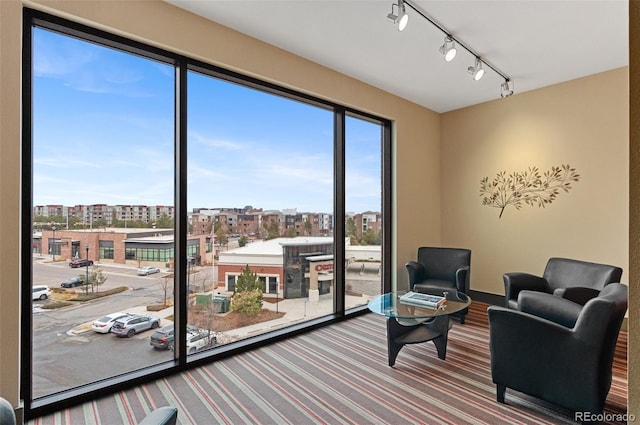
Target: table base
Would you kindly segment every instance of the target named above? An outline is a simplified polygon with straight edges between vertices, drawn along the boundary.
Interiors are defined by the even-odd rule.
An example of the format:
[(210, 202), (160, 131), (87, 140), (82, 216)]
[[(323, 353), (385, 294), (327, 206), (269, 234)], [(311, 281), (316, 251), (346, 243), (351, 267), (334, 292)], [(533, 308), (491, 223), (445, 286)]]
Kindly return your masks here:
[(393, 366), (400, 351), (404, 345), (433, 341), (440, 359), (445, 361), (450, 317), (447, 315), (435, 317), (426, 322), (415, 325), (406, 326), (399, 323), (396, 318), (387, 318), (387, 330), (388, 358), (389, 366)]

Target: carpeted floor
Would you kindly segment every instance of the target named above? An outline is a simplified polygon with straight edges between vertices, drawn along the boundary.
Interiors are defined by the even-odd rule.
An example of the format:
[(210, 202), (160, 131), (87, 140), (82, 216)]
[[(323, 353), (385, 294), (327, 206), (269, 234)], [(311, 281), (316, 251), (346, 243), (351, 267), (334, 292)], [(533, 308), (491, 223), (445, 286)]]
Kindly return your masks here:
[[(432, 342), (403, 347), (393, 368), (388, 367), (385, 334), (385, 318), (371, 314), (366, 315), (251, 351), (98, 400), (31, 421), (33, 425), (67, 424), (71, 425), (88, 424), (116, 425), (136, 423), (155, 407), (171, 404), (179, 409), (178, 423), (202, 425), (225, 424), (352, 424), (356, 425), (375, 424), (573, 424), (572, 413), (508, 389), (505, 405), (495, 402), (495, 388), (490, 377), (486, 304), (473, 303), (465, 325), (455, 324), (450, 332), (446, 361), (439, 360)], [(626, 332), (619, 339), (614, 368), (614, 381), (608, 398), (605, 413), (626, 413), (627, 399)]]

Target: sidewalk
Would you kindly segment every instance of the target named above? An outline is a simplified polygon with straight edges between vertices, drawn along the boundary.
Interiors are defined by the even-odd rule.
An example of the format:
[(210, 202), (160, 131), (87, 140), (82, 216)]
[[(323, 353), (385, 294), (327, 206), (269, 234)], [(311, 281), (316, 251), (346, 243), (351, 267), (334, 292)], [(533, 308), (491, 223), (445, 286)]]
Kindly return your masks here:
[[(287, 299), (281, 300), (277, 303), (273, 303), (267, 302), (263, 303), (263, 307), (273, 311), (282, 312), (286, 314), (281, 318), (224, 332), (225, 335), (229, 342), (248, 337), (254, 334), (258, 334), (292, 325), (307, 320), (331, 314), (333, 311), (333, 299), (331, 295), (323, 295), (318, 302), (310, 302), (306, 299)], [(138, 306), (133, 308), (125, 309), (127, 313), (146, 315), (153, 315), (161, 318), (161, 327), (173, 323), (164, 318), (173, 314), (173, 305), (162, 310), (153, 312), (147, 311), (146, 306)], [(78, 325), (66, 333), (71, 336), (75, 336), (90, 331), (93, 321)], [(346, 308), (349, 308), (368, 303), (368, 298), (364, 297), (346, 296)]]
[[(285, 315), (281, 318), (248, 326), (225, 332), (226, 335), (235, 339), (239, 339), (264, 332), (281, 328), (315, 318), (325, 316), (333, 313), (333, 300), (332, 295), (323, 295), (318, 302), (310, 302), (306, 299), (286, 299), (282, 300), (277, 303), (263, 303), (263, 307), (273, 311), (285, 312)], [(346, 309), (361, 305), (366, 305), (371, 297), (366, 297), (346, 296)]]

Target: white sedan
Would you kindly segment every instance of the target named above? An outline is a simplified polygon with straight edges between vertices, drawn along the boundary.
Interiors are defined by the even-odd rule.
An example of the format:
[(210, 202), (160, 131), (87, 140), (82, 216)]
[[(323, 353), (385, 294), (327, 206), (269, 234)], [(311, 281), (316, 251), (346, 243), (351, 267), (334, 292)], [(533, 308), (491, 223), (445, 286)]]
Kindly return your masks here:
[(137, 271), (137, 274), (143, 276), (144, 276), (155, 273), (159, 273), (160, 271), (160, 269), (156, 267), (146, 266), (141, 268), (140, 267)]
[(92, 323), (92, 330), (99, 333), (109, 333), (115, 321), (124, 317), (128, 316), (128, 313), (120, 312), (115, 312), (117, 313), (112, 313), (98, 319)]

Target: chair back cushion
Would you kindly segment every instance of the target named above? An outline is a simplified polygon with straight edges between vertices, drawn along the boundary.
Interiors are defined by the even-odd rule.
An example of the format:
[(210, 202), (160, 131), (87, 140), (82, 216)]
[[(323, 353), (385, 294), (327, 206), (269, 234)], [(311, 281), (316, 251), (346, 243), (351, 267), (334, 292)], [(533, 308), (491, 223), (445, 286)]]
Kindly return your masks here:
[(418, 252), (417, 261), (425, 266), (427, 274), (427, 278), (431, 280), (439, 280), (456, 283), (456, 272), (460, 267), (470, 266), (471, 250), (458, 248), (434, 247), (419, 247)]
[(545, 269), (543, 277), (547, 280), (549, 286), (552, 291), (559, 288), (578, 287), (593, 288), (591, 289), (601, 290), (608, 284), (614, 282), (620, 282), (622, 275), (622, 268), (615, 266), (588, 262), (577, 260), (562, 258), (550, 258)]

